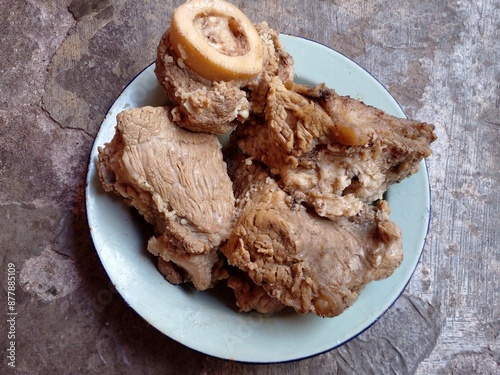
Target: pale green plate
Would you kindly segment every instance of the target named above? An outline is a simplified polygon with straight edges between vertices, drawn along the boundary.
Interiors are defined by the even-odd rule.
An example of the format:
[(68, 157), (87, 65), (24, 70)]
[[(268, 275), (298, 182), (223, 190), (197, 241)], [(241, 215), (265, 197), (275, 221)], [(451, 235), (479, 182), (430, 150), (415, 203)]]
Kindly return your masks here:
[[(96, 172), (97, 148), (113, 138), (116, 114), (127, 108), (148, 105), (158, 106), (165, 103), (165, 97), (154, 76), (153, 66), (149, 66), (130, 83), (110, 109), (101, 127), (92, 150), (87, 180), (86, 201), (89, 226), (96, 250), (111, 280), (127, 303), (152, 325), (173, 339), (195, 350), (217, 357), (239, 361), (264, 363), (290, 361), (315, 355), (339, 346), (365, 330), (379, 318), (398, 298), (410, 279), (421, 254), (428, 228), (430, 212), (430, 195), (426, 165), (422, 160), (420, 172), (403, 182), (390, 188), (386, 196), (392, 208), (391, 218), (402, 228), (404, 244), (404, 261), (391, 277), (382, 281), (369, 283), (362, 291), (358, 300), (340, 316), (333, 318), (320, 318), (313, 315), (304, 316), (293, 313), (262, 315), (257, 313), (243, 314), (235, 311), (225, 297), (213, 292), (196, 292), (190, 288), (170, 285), (157, 270), (155, 260), (145, 249), (147, 238), (144, 232), (144, 226), (136, 214), (113, 195), (102, 191)], [(398, 104), (378, 81), (348, 58), (320, 44), (297, 37), (282, 35), (281, 40), (294, 58), (297, 81), (310, 84), (324, 82), (342, 95), (349, 95), (399, 117), (405, 116)]]

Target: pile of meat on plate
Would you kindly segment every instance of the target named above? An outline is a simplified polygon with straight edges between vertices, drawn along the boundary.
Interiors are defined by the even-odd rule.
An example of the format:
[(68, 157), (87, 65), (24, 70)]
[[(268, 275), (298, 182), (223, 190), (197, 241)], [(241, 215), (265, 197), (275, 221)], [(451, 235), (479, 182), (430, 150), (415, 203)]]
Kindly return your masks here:
[[(224, 8), (218, 12), (207, 11), (194, 17), (191, 29), (197, 29), (198, 40), (190, 40), (173, 15), (172, 24), (159, 41), (155, 73), (169, 100), (166, 106), (127, 109), (117, 115), (116, 133), (110, 142), (99, 148), (98, 171), (104, 189), (117, 194), (137, 210), (154, 229), (154, 236), (149, 239), (147, 249), (157, 257), (159, 271), (173, 284), (190, 283), (201, 292), (224, 282), (234, 293), (239, 311), (276, 312), (288, 307), (298, 312), (330, 317), (340, 314), (356, 300), (359, 292), (368, 282), (388, 277), (401, 264), (403, 256), (401, 230), (389, 217), (390, 206), (383, 196), (389, 186), (417, 172), (421, 160), (431, 154), (430, 144), (436, 139), (433, 125), (407, 119), (397, 118), (352, 98), (340, 95), (322, 83), (312, 87), (294, 83), (294, 61), (280, 42), (277, 33), (265, 23), (251, 24), (239, 14), (224, 18), (224, 11), (235, 12), (232, 5), (223, 1), (191, 0), (182, 5), (179, 12), (193, 10), (181, 8), (197, 3)], [(240, 57), (257, 47), (247, 64), (258, 64), (251, 74), (239, 73)], [(225, 80), (209, 75), (235, 66), (233, 79)], [(206, 43), (206, 56), (198, 56), (196, 43)], [(205, 57), (214, 63), (209, 70), (197, 62)], [(229, 133), (229, 141), (222, 145), (218, 135)], [(257, 35), (257, 42), (249, 43), (250, 35)], [(243, 24), (234, 26), (234, 19)]]

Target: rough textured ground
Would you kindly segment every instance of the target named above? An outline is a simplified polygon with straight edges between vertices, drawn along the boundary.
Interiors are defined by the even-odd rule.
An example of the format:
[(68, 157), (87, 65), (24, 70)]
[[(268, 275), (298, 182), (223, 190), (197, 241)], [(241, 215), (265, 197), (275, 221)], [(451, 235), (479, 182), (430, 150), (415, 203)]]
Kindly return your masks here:
[(154, 59), (156, 45), (167, 24), (172, 11), (182, 1), (82, 0), (0, 0), (0, 257), (2, 317), (0, 321), (1, 374), (9, 373), (7, 297), (9, 263), (16, 267), (16, 369), (19, 374), (152, 374), (156, 373), (335, 374), (500, 374), (500, 232), (499, 228), (500, 102), (500, 3), (495, 0), (462, 1), (344, 0), (235, 0), (253, 21), (266, 19), (273, 28), (319, 41), (351, 57), (385, 85), (410, 117), (437, 124), (438, 141), (428, 162), (431, 185), (433, 214), (429, 233), (420, 264), (401, 298), (374, 326), (341, 348), (300, 362), (271, 365), (245, 365), (208, 357), (193, 351), (159, 333), (128, 307), (110, 283), (91, 242), (84, 209), (85, 177), (90, 149), (107, 109), (128, 82)]

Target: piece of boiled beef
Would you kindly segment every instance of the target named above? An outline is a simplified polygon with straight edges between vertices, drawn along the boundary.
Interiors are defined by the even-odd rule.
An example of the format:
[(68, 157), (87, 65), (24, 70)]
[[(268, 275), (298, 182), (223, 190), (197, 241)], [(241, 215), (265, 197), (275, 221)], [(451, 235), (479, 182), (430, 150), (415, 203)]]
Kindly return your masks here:
[(228, 276), (222, 268), (221, 257), (216, 248), (228, 237), (232, 223), (235, 203), (232, 187), (222, 155), (220, 142), (215, 135), (190, 132), (175, 125), (172, 121), (170, 107), (144, 107), (125, 110), (117, 115), (116, 133), (111, 141), (99, 149), (98, 172), (104, 189), (122, 196), (129, 205), (135, 207), (146, 220), (154, 226), (155, 236), (149, 240), (148, 250), (161, 258), (159, 268), (171, 283), (192, 282), (197, 289), (204, 290), (211, 287), (217, 280)]

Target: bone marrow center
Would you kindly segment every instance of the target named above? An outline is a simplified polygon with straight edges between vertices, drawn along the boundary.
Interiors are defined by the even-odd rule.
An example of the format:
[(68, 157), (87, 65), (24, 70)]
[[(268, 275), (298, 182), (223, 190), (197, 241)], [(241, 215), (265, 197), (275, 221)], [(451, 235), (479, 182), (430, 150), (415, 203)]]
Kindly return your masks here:
[(229, 56), (245, 56), (250, 50), (247, 38), (244, 32), (239, 26), (239, 22), (232, 18), (214, 14), (212, 15), (200, 15), (195, 18), (193, 23), (195, 31), (205, 40), (208, 45), (215, 49), (220, 53)]

